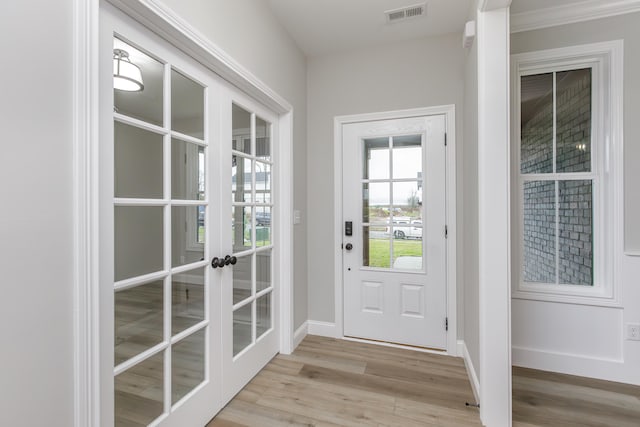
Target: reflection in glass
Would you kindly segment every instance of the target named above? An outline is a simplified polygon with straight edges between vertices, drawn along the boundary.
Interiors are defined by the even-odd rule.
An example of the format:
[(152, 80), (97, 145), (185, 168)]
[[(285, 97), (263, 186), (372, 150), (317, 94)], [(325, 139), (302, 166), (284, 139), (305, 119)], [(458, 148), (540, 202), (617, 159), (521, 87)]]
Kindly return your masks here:
[(259, 252), (256, 255), (256, 292), (259, 292), (271, 286), (272, 277), (271, 276), (271, 263), (272, 251), (271, 249)]
[(163, 270), (163, 207), (116, 206), (114, 210), (114, 251), (115, 281)]
[(556, 143), (557, 149), (556, 158), (557, 162), (556, 171), (560, 173), (569, 172), (591, 172), (591, 107), (592, 99), (591, 76), (591, 68), (560, 72), (556, 73)]
[(126, 51), (129, 55), (129, 60), (134, 64), (140, 68), (144, 83), (144, 90), (137, 92), (130, 92), (114, 89), (114, 111), (118, 113), (160, 126), (163, 126), (163, 87), (164, 65), (150, 56), (135, 48), (129, 44), (114, 37), (114, 49), (121, 49)]
[(526, 282), (556, 283), (556, 214), (555, 210), (556, 198), (556, 181), (529, 181), (524, 183), (523, 206), (523, 218), (524, 222), (523, 233), (524, 240), (523, 265), (523, 277)]
[(256, 209), (256, 246), (258, 247), (270, 245), (271, 243), (270, 234), (271, 236), (271, 207), (258, 206), (254, 209)]
[(393, 179), (409, 178), (422, 180), (422, 147), (421, 145), (422, 139), (421, 135), (412, 135), (410, 136), (393, 137), (393, 150), (392, 154), (393, 162)]
[(114, 360), (116, 366), (152, 347), (163, 341), (163, 281), (155, 281), (115, 292), (114, 299)]
[(558, 181), (559, 207), (559, 284), (584, 285), (593, 286), (593, 217), (592, 194), (592, 182), (588, 180)]
[(255, 302), (253, 303), (249, 303), (233, 312), (233, 355), (235, 356), (250, 344), (253, 342), (252, 333), (252, 306)]
[(272, 293), (270, 292), (265, 295), (259, 298), (258, 297), (256, 308), (257, 323), (256, 326), (256, 335), (258, 339), (261, 336), (271, 328), (271, 297)]
[(172, 68), (171, 73), (171, 126), (172, 130), (200, 139), (204, 139), (204, 88), (200, 85)]
[(195, 262), (201, 261), (204, 256), (204, 246), (197, 244), (199, 237), (204, 238), (204, 232), (202, 236), (198, 236), (198, 226), (199, 206), (172, 206), (171, 210), (172, 214), (171, 218), (172, 240), (172, 267), (176, 267)]
[(364, 144), (363, 179), (390, 179), (389, 168), (390, 168), (389, 159), (389, 138), (373, 138), (364, 140)]
[(234, 206), (232, 209), (232, 241), (234, 252), (239, 252), (252, 247), (252, 208), (249, 206)]
[(232, 110), (233, 140), (232, 149), (238, 151), (248, 154), (252, 154), (251, 147), (251, 113), (234, 104), (233, 103)]
[(140, 198), (159, 199), (163, 198), (163, 139), (161, 135), (115, 121), (114, 126), (114, 189), (115, 197), (126, 198)]
[(205, 369), (204, 356), (205, 358), (205, 329), (201, 329), (178, 342), (172, 346), (171, 365), (171, 376), (172, 384), (171, 388), (173, 405), (204, 381)]
[(521, 77), (521, 173), (553, 173), (553, 73), (547, 73)]
[(403, 220), (408, 221), (420, 217), (421, 213), (422, 199), (422, 182), (413, 181), (415, 182), (397, 182), (393, 183), (393, 197), (394, 213), (393, 211), (394, 221)]
[(234, 155), (232, 157), (232, 201), (237, 202), (252, 202), (252, 197), (251, 189), (252, 187), (252, 160)]
[(383, 223), (387, 222), (389, 217), (390, 193), (390, 185), (387, 181), (382, 183), (363, 183), (363, 223)]
[(154, 355), (116, 376), (114, 381), (115, 399), (115, 426), (146, 426), (162, 414), (164, 407), (163, 402), (164, 352)]
[(271, 165), (265, 163), (259, 162), (255, 162), (256, 190), (256, 203), (271, 203)]
[(244, 300), (252, 295), (252, 255), (247, 255), (249, 256), (238, 257), (236, 263), (233, 268), (233, 303), (234, 305)]
[(385, 268), (389, 268), (390, 264), (390, 249), (389, 228), (382, 226), (374, 227), (376, 226), (365, 226), (363, 229), (363, 266), (370, 267)]
[(180, 200), (204, 200), (205, 192), (205, 178), (204, 147), (194, 144), (173, 138), (171, 142), (172, 163), (171, 167), (172, 189), (172, 198)]
[(256, 157), (269, 161), (271, 158), (271, 149), (270, 145), (271, 133), (271, 124), (260, 118), (256, 116)]
[(422, 233), (421, 222), (416, 221), (410, 226), (394, 226), (393, 237), (393, 268), (407, 270), (422, 270), (423, 249), (422, 242)]
[(205, 268), (200, 268), (177, 274), (172, 275), (172, 336), (195, 325), (204, 319), (204, 304), (205, 294), (204, 290)]

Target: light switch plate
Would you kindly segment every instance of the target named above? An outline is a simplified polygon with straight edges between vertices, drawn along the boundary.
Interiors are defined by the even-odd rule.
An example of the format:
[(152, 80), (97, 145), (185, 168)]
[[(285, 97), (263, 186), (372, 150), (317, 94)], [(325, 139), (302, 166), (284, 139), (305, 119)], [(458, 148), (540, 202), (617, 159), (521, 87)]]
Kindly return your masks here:
[(626, 336), (628, 340), (640, 341), (640, 324), (627, 323), (627, 334)]

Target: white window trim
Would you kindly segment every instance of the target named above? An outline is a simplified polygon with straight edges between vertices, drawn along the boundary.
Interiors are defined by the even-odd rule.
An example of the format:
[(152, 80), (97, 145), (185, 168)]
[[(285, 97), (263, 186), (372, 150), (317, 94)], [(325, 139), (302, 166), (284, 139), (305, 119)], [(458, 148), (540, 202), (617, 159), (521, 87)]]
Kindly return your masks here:
[[(623, 219), (622, 213), (623, 195), (623, 40), (546, 50), (512, 55), (512, 157), (512, 193), (512, 221), (514, 230), (512, 244), (512, 298), (575, 304), (606, 306), (620, 306), (621, 297), (617, 277), (620, 271)], [(592, 153), (593, 187), (594, 231), (593, 239), (594, 255), (594, 286), (527, 283), (522, 279), (522, 265), (523, 229), (521, 220), (523, 200), (521, 189), (523, 180), (520, 173), (520, 76), (587, 67), (592, 67), (592, 113), (592, 139), (594, 143)], [(592, 173), (584, 174), (562, 174), (565, 175), (592, 177)], [(548, 174), (548, 179), (556, 174)]]

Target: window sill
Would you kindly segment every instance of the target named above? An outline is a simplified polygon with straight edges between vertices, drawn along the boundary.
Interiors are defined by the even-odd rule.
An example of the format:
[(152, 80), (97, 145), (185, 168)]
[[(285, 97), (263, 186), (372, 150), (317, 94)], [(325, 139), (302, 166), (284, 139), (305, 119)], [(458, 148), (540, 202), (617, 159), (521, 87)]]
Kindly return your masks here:
[(568, 304), (618, 308), (622, 308), (622, 305), (617, 297), (613, 295), (611, 289), (607, 289), (592, 287), (588, 289), (571, 289), (581, 285), (552, 285), (538, 284), (534, 285), (530, 284), (522, 284), (517, 288), (513, 289), (511, 297), (517, 299)]

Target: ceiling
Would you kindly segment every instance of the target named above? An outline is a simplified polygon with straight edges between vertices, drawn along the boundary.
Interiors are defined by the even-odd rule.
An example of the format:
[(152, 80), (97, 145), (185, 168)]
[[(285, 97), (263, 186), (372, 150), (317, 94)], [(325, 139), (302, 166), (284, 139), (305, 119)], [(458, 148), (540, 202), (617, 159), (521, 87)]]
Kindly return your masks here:
[[(317, 56), (341, 50), (347, 50), (424, 37), (455, 33), (461, 34), (468, 16), (472, 0), (268, 0), (273, 12), (301, 49), (308, 56)], [(385, 11), (427, 2), (427, 15), (391, 24), (386, 23)]]
[[(476, 0), (267, 0), (274, 14), (306, 55), (311, 57), (341, 51), (424, 37), (455, 33), (461, 34), (472, 6)], [(510, 13), (515, 14), (568, 5), (588, 2), (591, 0), (513, 0)], [(385, 11), (427, 3), (427, 12), (425, 16), (391, 24), (386, 22)]]

